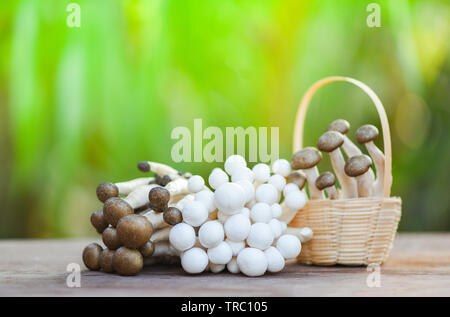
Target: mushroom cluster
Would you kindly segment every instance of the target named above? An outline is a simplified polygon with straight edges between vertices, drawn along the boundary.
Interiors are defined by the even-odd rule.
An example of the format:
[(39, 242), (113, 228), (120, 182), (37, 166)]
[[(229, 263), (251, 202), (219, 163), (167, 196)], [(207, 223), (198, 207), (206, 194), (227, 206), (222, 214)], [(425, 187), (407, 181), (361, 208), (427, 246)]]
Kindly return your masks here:
[(92, 214), (91, 223), (102, 236), (105, 249), (95, 243), (88, 245), (83, 252), (83, 261), (89, 269), (124, 275), (136, 275), (144, 265), (181, 262), (182, 268), (188, 273), (197, 274), (208, 270), (217, 274), (225, 269), (232, 273), (242, 273), (248, 276), (259, 276), (268, 272), (279, 272), (284, 268), (286, 260), (296, 258), (301, 250), (301, 243), (312, 239), (312, 231), (308, 228), (287, 228), (290, 215), (303, 207), (307, 198), (303, 189), (307, 178), (301, 171), (292, 172), (289, 161), (281, 159), (274, 161), (271, 168), (265, 164), (256, 164), (251, 170), (242, 156), (232, 155), (225, 161), (224, 170), (217, 168), (210, 173), (208, 180), (209, 188), (201, 176), (181, 173), (166, 165), (153, 162), (140, 162), (137, 167), (143, 172), (155, 172), (155, 177), (142, 178), (122, 183), (103, 183), (97, 187), (97, 196), (104, 206)]
[[(356, 131), (355, 136), (357, 143), (365, 145), (370, 156), (364, 154), (346, 135), (350, 128), (350, 124), (346, 120), (340, 119), (334, 121), (329, 125), (328, 130), (318, 138), (317, 148), (311, 147), (306, 147), (293, 154), (291, 166), (294, 170), (303, 170), (307, 179), (309, 194), (311, 199), (323, 199), (327, 197), (330, 199), (342, 199), (362, 197), (382, 197), (383, 193), (384, 165), (385, 158), (383, 153), (373, 142), (378, 136), (378, 129), (372, 125), (365, 125), (361, 127)], [(336, 176), (327, 171), (319, 175), (318, 167), (317, 166), (322, 159), (322, 152), (329, 153), (332, 166)], [(372, 159), (376, 170), (376, 179), (372, 167)], [(340, 188), (336, 190), (336, 178), (340, 184)], [(344, 152), (348, 160), (345, 160), (343, 152)]]

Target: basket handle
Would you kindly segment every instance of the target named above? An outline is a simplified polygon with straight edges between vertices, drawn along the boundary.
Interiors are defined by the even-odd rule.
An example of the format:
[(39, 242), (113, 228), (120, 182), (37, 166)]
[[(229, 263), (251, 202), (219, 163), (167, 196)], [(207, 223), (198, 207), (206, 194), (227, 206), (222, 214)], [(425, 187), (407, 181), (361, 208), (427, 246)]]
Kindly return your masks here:
[(301, 100), (297, 111), (293, 139), (293, 154), (302, 148), (305, 117), (311, 99), (316, 92), (322, 87), (333, 82), (338, 82), (340, 81), (349, 82), (359, 87), (370, 97), (376, 108), (381, 122), (383, 137), (385, 161), (384, 184), (384, 191), (383, 196), (389, 199), (392, 182), (392, 156), (390, 132), (387, 116), (384, 108), (380, 100), (373, 90), (363, 83), (353, 78), (340, 76), (333, 76), (331, 77), (327, 77), (316, 82), (308, 89)]

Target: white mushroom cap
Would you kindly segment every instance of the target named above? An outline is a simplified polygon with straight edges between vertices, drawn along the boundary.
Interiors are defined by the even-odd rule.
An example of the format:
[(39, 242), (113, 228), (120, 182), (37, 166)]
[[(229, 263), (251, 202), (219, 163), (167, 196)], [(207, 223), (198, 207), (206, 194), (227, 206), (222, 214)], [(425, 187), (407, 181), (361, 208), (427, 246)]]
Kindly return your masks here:
[(309, 227), (305, 227), (300, 230), (300, 234), (302, 238), (303, 241), (300, 242), (306, 242), (312, 239), (313, 237), (313, 231)]
[(218, 273), (224, 270), (225, 269), (225, 265), (223, 264), (218, 264), (210, 263), (209, 266), (210, 271), (213, 273)]
[(215, 221), (208, 221), (203, 224), (200, 228), (198, 232), (198, 237), (201, 244), (202, 245), (207, 248), (212, 248), (216, 246), (224, 240), (224, 230), (222, 225), (220, 222), (213, 220)]
[(249, 218), (239, 213), (228, 218), (224, 225), (225, 231), (227, 238), (233, 241), (241, 241), (245, 240), (248, 236), (250, 231), (251, 225)]
[(280, 237), (277, 242), (276, 246), (277, 248), (285, 259), (291, 259), (295, 258), (300, 254), (301, 248), (301, 243), (299, 239), (295, 236), (290, 234), (285, 234)]
[(228, 243), (232, 251), (232, 255), (235, 256), (245, 247), (245, 242), (243, 241), (238, 241), (240, 242), (233, 241), (227, 238), (225, 241), (227, 243)]
[(294, 210), (298, 210), (304, 207), (307, 198), (305, 193), (301, 191), (290, 191), (286, 196), (284, 201), (289, 209)]
[(284, 187), (283, 192), (284, 196), (288, 196), (286, 195), (292, 191), (300, 191), (298, 186), (294, 183), (289, 183)]
[(277, 248), (276, 248), (272, 246), (270, 247), (264, 251), (266, 258), (267, 258), (268, 266), (267, 270), (272, 273), (279, 272), (285, 267), (285, 260)]
[(266, 272), (268, 265), (267, 259), (263, 251), (255, 248), (245, 248), (237, 255), (237, 263), (241, 272), (248, 276), (261, 276)]
[(283, 229), (283, 227), (281, 223), (278, 219), (271, 219), (268, 224), (270, 227), (273, 233), (275, 239), (281, 236)]
[(216, 207), (214, 203), (214, 193), (208, 189), (205, 189), (195, 194), (195, 200), (201, 202), (207, 209), (209, 213), (210, 213), (216, 209)]
[(217, 189), (219, 187), (223, 184), (228, 182), (229, 181), (229, 177), (223, 170), (219, 168), (215, 168), (210, 174), (208, 180), (209, 184), (213, 189)]
[(255, 189), (253, 184), (249, 181), (245, 179), (235, 182), (237, 183), (236, 184), (240, 185), (244, 190), (246, 197), (246, 202), (248, 202), (254, 198), (255, 194)]
[(282, 214), (282, 209), (280, 205), (281, 204), (276, 203), (274, 204), (272, 204), (271, 207), (272, 217), (275, 218), (279, 218)]
[(204, 179), (201, 176), (197, 175), (193, 175), (195, 176), (191, 176), (188, 181), (188, 190), (192, 193), (196, 193), (204, 189), (204, 185), (205, 185)]
[(172, 227), (169, 234), (169, 240), (171, 245), (176, 249), (180, 251), (184, 251), (193, 247), (196, 243), (196, 239), (195, 230), (190, 225), (183, 223), (179, 223)]
[(198, 201), (190, 201), (183, 206), (182, 213), (183, 221), (188, 224), (194, 227), (197, 227), (204, 223), (208, 218), (209, 213), (207, 209), (204, 204)]
[(272, 211), (270, 206), (269, 205), (265, 203), (260, 202), (255, 204), (252, 208), (250, 212), (250, 216), (252, 220), (256, 223), (260, 222), (267, 223), (272, 219)]
[(247, 217), (248, 219), (250, 216), (250, 210), (248, 208), (244, 207), (243, 209), (242, 207), (240, 214), (241, 214)]
[(281, 193), (286, 185), (286, 178), (278, 174), (277, 174), (270, 176), (268, 183), (272, 185)]
[(214, 201), (219, 210), (227, 214), (234, 214), (240, 211), (244, 207), (246, 200), (246, 195), (244, 189), (240, 185), (233, 183), (225, 183), (220, 186), (214, 193)]
[(228, 218), (232, 216), (233, 215), (230, 215), (226, 214), (219, 210), (217, 214), (217, 218), (220, 223), (224, 224)]
[(291, 170), (291, 166), (289, 162), (287, 160), (283, 159), (279, 159), (275, 161), (274, 161), (272, 165), (272, 171), (274, 174), (278, 174), (284, 177), (288, 176)]
[(239, 167), (235, 169), (234, 170), (231, 178), (233, 183), (235, 183), (241, 180), (247, 180), (252, 183), (253, 183), (254, 179), (254, 176), (252, 170), (246, 167)]
[(207, 254), (209, 259), (211, 263), (218, 264), (226, 264), (231, 260), (232, 256), (232, 250), (228, 243), (227, 244), (224, 240), (223, 242), (219, 243), (216, 247), (208, 249)]
[(269, 184), (263, 184), (259, 186), (258, 186), (255, 193), (256, 201), (259, 202), (263, 202), (268, 204), (271, 205), (277, 202), (278, 202), (279, 194), (277, 190), (273, 185)]
[(193, 274), (197, 274), (203, 272), (207, 268), (208, 264), (208, 257), (205, 251), (199, 248), (193, 248), (184, 252), (181, 257), (181, 264), (184, 270), (188, 273)]
[(268, 181), (270, 176), (270, 168), (267, 164), (259, 163), (254, 166), (252, 170), (253, 172), (255, 181), (256, 181), (260, 183), (264, 183)]
[(233, 257), (227, 265), (227, 269), (230, 273), (235, 274), (241, 273), (235, 257)]
[(266, 249), (273, 243), (274, 237), (273, 233), (269, 225), (265, 223), (256, 223), (251, 226), (249, 235), (247, 239), (247, 243), (250, 247), (255, 248), (262, 250)]
[(245, 158), (239, 155), (230, 155), (226, 160), (224, 164), (225, 171), (230, 175), (232, 175), (235, 169), (239, 167), (246, 167), (247, 165)]

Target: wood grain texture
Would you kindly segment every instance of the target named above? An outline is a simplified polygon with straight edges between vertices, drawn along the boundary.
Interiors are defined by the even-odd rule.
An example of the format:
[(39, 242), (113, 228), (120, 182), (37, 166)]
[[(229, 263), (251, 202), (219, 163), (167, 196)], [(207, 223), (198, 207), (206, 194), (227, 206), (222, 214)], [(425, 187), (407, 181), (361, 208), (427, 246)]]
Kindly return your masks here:
[[(394, 240), (394, 248), (385, 264), (381, 266), (381, 288), (369, 288), (365, 282), (369, 273), (365, 267), (347, 267), (341, 266), (323, 267), (289, 264), (282, 273), (270, 274), (257, 278), (249, 278), (242, 275), (234, 275), (224, 272), (219, 274), (207, 273), (196, 276), (187, 275), (177, 266), (166, 267), (160, 266), (146, 268), (138, 276), (126, 277), (85, 270), (81, 257), (82, 249), (93, 240), (4, 240), (0, 242), (0, 296), (198, 296), (450, 296), (450, 234), (401, 234)], [(66, 268), (69, 263), (78, 263), (82, 266), (81, 288), (67, 288), (66, 283), (67, 273)]]

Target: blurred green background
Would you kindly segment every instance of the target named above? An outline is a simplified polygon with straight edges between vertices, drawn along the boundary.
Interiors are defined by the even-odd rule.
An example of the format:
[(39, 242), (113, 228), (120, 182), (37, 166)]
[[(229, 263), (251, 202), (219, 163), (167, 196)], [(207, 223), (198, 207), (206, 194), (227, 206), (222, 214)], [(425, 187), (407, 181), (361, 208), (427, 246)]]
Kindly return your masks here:
[[(193, 127), (193, 118), (203, 118), (203, 126), (280, 127), (280, 156), (290, 160), (294, 118), (300, 97), (312, 83), (325, 76), (342, 75), (354, 77), (368, 84), (381, 97), (390, 121), (393, 146), (393, 194), (403, 198), (403, 212), (400, 231), (450, 230), (450, 135), (449, 131), (450, 89), (450, 6), (448, 1), (377, 1), (381, 7), (381, 28), (369, 28), (366, 23), (368, 1), (230, 1), (76, 0), (81, 7), (81, 28), (69, 28), (66, 23), (68, 1), (52, 0), (0, 1), (0, 191), (1, 202), (0, 237), (59, 237), (95, 235), (89, 223), (89, 214), (101, 206), (95, 195), (96, 184), (105, 181), (121, 181), (141, 176), (136, 167), (137, 162), (145, 159), (171, 163), (170, 150), (175, 141), (170, 139), (170, 131), (177, 126)], [(351, 135), (361, 124), (372, 123), (379, 127), (378, 115), (365, 94), (349, 84), (338, 83), (325, 88), (313, 99), (306, 126), (306, 145), (313, 145), (332, 120), (344, 117), (352, 123)], [(212, 168), (221, 164), (181, 163), (174, 167), (207, 176)]]

